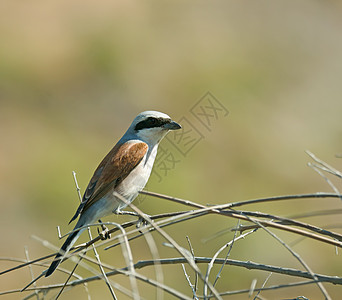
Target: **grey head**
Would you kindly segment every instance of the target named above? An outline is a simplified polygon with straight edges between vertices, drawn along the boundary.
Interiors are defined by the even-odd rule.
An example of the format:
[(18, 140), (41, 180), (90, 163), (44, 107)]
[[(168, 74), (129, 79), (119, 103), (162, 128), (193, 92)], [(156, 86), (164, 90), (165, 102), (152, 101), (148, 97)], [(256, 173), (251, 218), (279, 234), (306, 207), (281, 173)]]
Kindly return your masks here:
[(126, 132), (122, 139), (128, 140), (129, 139), (138, 139), (150, 145), (154, 145), (158, 144), (167, 133), (171, 130), (176, 130), (181, 129), (181, 125), (172, 120), (167, 114), (156, 111), (144, 111), (136, 116), (132, 123)]

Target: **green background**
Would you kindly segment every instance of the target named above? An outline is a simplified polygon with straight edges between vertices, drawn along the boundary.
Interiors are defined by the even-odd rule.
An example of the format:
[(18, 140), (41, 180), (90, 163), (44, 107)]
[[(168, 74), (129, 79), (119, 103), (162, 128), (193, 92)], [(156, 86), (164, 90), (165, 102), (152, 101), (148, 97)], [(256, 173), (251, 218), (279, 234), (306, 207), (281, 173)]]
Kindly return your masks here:
[[(338, 1), (74, 1), (11, 1), (0, 2), (0, 193), (0, 233), (2, 238), (0, 256), (25, 258), (24, 245), (28, 246), (30, 258), (35, 258), (52, 252), (29, 237), (36, 235), (60, 246), (55, 227), (60, 224), (63, 234), (72, 228), (67, 225), (78, 204), (71, 172), (77, 171), (79, 184), (83, 191), (99, 162), (121, 136), (138, 113), (145, 110), (158, 110), (166, 113), (176, 120), (192, 117), (190, 110), (206, 92), (210, 91), (229, 112), (229, 116), (217, 118), (209, 130), (196, 122), (196, 127), (204, 137), (160, 182), (154, 175), (148, 183), (149, 190), (187, 199), (203, 204), (212, 203), (220, 204), (260, 197), (331, 190), (324, 180), (306, 165), (310, 158), (303, 152), (308, 149), (338, 169), (342, 161), (334, 155), (341, 154), (342, 70), (342, 4)], [(211, 256), (234, 235), (228, 233), (207, 243), (201, 241), (216, 232), (236, 225), (236, 220), (211, 216), (172, 227), (168, 231), (183, 247), (187, 247), (185, 236), (189, 235), (197, 256)], [(260, 232), (236, 244), (230, 258), (300, 268), (298, 262), (274, 240)], [(293, 247), (315, 272), (341, 276), (341, 263), (333, 247), (306, 240)], [(321, 199), (306, 201), (294, 201), (251, 206), (245, 209), (272, 213), (285, 216), (298, 213), (326, 209), (340, 209), (340, 200)], [(259, 287), (269, 274), (227, 267), (218, 285), (220, 291), (249, 288), (252, 279), (257, 278)], [(179, 206), (157, 199), (145, 197), (135, 202), (146, 213), (150, 214), (185, 209)], [(308, 286), (261, 294), (270, 299), (303, 296), (314, 299), (319, 292), (318, 287)], [(0, 291), (21, 288), (30, 280), (29, 269), (1, 276)], [(191, 296), (180, 265), (164, 268), (166, 282)], [(132, 243), (134, 260), (151, 258), (145, 240), (141, 239)], [(89, 287), (92, 298), (111, 299), (105, 284), (97, 281)], [(119, 249), (100, 253), (103, 260), (117, 267), (124, 265)], [(303, 220), (321, 226), (340, 223), (340, 215)], [(83, 288), (79, 287), (62, 295), (62, 299), (87, 298)], [(177, 256), (174, 250), (162, 246), (163, 239), (156, 237), (162, 257)], [(42, 285), (64, 281), (65, 275), (57, 274), (38, 283)], [(154, 290), (143, 284), (139, 287), (146, 299), (154, 299)], [(274, 274), (267, 284), (285, 283), (292, 280)], [(341, 295), (341, 287), (326, 285), (332, 297)], [(297, 240), (295, 236), (274, 231), (288, 243)], [(129, 286), (126, 277), (114, 277), (124, 285)], [(108, 221), (123, 222), (124, 217), (111, 217)], [(2, 270), (15, 264), (0, 262)], [(143, 272), (153, 277), (153, 267)], [(43, 270), (38, 267), (33, 269), (36, 275)], [(246, 299), (248, 295), (243, 295), (232, 299)], [(19, 299), (18, 294), (6, 298)], [(86, 277), (86, 272), (80, 268), (80, 273)], [(161, 144), (170, 147), (165, 139)], [(119, 299), (126, 299), (119, 293)]]

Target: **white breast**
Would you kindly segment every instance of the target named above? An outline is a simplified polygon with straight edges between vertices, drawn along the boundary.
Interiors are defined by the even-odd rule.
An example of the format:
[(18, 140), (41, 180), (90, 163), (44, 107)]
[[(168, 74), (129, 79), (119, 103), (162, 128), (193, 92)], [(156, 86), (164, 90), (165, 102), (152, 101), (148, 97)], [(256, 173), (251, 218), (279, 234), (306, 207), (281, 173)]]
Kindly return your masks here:
[[(123, 196), (129, 201), (131, 202), (137, 197), (139, 193), (145, 186), (150, 176), (153, 166), (154, 162), (157, 152), (157, 144), (152, 149), (148, 151), (144, 158), (142, 160), (130, 174), (115, 188), (115, 191), (119, 193)], [(121, 202), (120, 209), (127, 206)]]
[(83, 219), (78, 222), (88, 223), (92, 223), (103, 217), (107, 216), (115, 212), (119, 209), (124, 209), (127, 205), (115, 196), (113, 192), (117, 192), (130, 202), (131, 202), (137, 197), (139, 193), (145, 186), (150, 176), (154, 162), (157, 152), (157, 145), (155, 145), (144, 157), (140, 163), (136, 167), (113, 191), (108, 193), (102, 198), (97, 201), (80, 217)]

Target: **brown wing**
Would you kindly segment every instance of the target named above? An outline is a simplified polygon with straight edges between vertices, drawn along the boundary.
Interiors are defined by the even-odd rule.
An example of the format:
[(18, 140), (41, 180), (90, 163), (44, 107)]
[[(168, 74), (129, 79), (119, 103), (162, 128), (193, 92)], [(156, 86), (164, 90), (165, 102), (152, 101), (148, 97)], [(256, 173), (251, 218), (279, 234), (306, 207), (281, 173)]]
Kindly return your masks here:
[(79, 214), (90, 206), (104, 195), (112, 188), (118, 185), (122, 180), (126, 178), (131, 171), (139, 164), (147, 152), (148, 148), (147, 144), (142, 142), (137, 143), (127, 142), (123, 144), (118, 144), (109, 152), (96, 169), (92, 177), (84, 194), (82, 201), (75, 214), (69, 223), (76, 219)]

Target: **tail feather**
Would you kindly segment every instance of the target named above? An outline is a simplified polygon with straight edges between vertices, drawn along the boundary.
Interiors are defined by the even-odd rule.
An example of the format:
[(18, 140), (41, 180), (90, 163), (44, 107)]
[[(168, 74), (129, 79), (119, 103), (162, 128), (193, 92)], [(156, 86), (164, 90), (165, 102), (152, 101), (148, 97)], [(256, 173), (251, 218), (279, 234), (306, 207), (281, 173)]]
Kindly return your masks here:
[(69, 250), (74, 244), (78, 238), (81, 233), (84, 229), (82, 229), (77, 231), (76, 231), (68, 236), (68, 237), (55, 257), (55, 258), (51, 264), (45, 275), (45, 277), (47, 277), (51, 275), (59, 265)]

